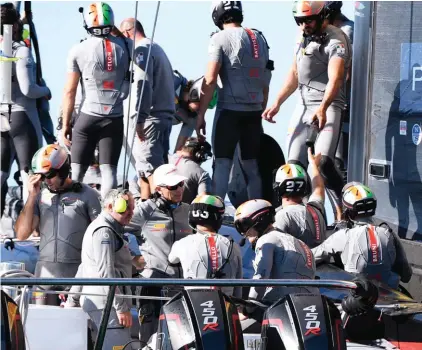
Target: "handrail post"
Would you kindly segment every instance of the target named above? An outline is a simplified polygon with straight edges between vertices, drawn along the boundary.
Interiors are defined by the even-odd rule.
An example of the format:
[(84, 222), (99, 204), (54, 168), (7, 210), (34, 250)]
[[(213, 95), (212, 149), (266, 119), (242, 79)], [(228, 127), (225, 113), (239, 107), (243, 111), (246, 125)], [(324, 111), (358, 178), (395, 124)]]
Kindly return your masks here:
[(100, 325), (98, 332), (97, 337), (95, 344), (94, 350), (102, 350), (103, 345), (105, 336), (106, 335), (107, 327), (114, 298), (115, 295), (116, 285), (111, 285), (108, 293), (107, 298), (106, 304), (102, 314)]

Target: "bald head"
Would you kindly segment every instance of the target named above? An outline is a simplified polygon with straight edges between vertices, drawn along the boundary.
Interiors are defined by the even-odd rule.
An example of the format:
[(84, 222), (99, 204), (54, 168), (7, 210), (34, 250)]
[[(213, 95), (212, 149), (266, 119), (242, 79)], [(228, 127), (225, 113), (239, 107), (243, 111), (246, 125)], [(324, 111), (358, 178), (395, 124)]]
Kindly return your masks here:
[(128, 18), (124, 20), (123, 20), (120, 25), (120, 31), (127, 37), (131, 39), (134, 39), (135, 32), (136, 30), (136, 37), (144, 37), (146, 36), (142, 25), (139, 21), (134, 18)]

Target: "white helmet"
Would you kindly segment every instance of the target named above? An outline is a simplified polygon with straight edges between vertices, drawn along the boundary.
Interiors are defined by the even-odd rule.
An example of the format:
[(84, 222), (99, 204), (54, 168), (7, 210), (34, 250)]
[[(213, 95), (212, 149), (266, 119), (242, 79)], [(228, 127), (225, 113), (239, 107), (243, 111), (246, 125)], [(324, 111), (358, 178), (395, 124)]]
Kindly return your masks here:
[(253, 227), (260, 233), (264, 231), (268, 226), (274, 222), (275, 210), (271, 203), (265, 200), (261, 199), (255, 200), (250, 200), (244, 203), (238, 207), (235, 213), (234, 221), (235, 227), (238, 232), (243, 235)]

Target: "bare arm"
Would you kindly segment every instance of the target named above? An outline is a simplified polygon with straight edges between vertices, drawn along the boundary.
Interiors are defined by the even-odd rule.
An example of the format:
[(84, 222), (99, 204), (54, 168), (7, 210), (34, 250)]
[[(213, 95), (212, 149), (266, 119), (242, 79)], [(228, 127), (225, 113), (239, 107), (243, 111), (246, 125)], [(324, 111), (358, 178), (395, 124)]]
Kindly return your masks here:
[(68, 127), (70, 126), (71, 119), (73, 111), (74, 111), (75, 99), (80, 78), (80, 72), (69, 72), (67, 78), (66, 87), (65, 85), (62, 104), (63, 108), (63, 112), (62, 116), (63, 120), (63, 126)]
[(17, 234), (17, 238), (20, 240), (26, 240), (31, 235), (33, 231), (38, 231), (39, 221), (39, 216), (34, 214), (34, 208), (36, 205), (36, 196), (29, 196), (27, 201), (15, 224), (15, 230)]
[(343, 58), (338, 57), (334, 57), (330, 59), (328, 66), (328, 76), (329, 80), (326, 88), (323, 100), (321, 103), (320, 108), (326, 111), (333, 101), (339, 92), (340, 88), (343, 83), (345, 71), (345, 63)]
[(30, 175), (28, 181), (28, 187), (29, 195), (24, 207), (17, 220), (14, 228), (17, 234), (17, 238), (21, 240), (26, 240), (30, 236), (33, 231), (38, 231), (39, 222), (39, 218), (40, 214), (38, 209), (37, 198), (40, 192), (41, 179), (41, 175)]
[(281, 89), (277, 95), (276, 100), (274, 104), (280, 106), (295, 92), (298, 87), (298, 77), (297, 68), (296, 57), (288, 73), (287, 78)]
[(219, 72), (221, 68), (221, 63), (213, 61), (209, 62), (207, 67), (207, 71), (204, 77), (201, 90), (200, 104), (199, 111), (199, 116), (204, 116), (212, 99), (214, 91), (217, 85), (217, 80)]
[(311, 164), (311, 169), (313, 177), (312, 182), (312, 197), (321, 199), (322, 203), (324, 203), (325, 199), (325, 186), (324, 181), (320, 173), (319, 169), (319, 165), (321, 158), (321, 154), (319, 154), (315, 156), (312, 155), (311, 148), (308, 148), (308, 159), (310, 166)]

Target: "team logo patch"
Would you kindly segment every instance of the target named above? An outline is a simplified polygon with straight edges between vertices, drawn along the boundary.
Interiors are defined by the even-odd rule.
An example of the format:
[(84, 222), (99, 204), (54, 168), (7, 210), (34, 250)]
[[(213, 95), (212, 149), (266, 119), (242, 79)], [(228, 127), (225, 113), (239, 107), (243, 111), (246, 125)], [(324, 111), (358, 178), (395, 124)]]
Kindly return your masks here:
[(413, 143), (417, 146), (421, 143), (422, 139), (422, 130), (420, 125), (419, 124), (415, 124), (412, 128), (412, 139)]
[(340, 55), (344, 55), (346, 52), (344, 44), (337, 44), (336, 47), (336, 53)]

